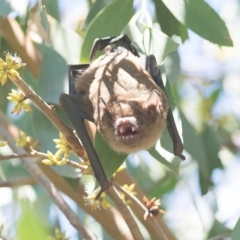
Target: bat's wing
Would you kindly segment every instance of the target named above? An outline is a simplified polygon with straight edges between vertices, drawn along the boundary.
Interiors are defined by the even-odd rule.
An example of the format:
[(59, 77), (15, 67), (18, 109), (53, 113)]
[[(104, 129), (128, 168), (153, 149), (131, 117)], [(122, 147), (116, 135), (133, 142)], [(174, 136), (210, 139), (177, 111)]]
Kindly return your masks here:
[[(183, 149), (183, 145), (177, 129), (176, 126), (173, 116), (171, 106), (169, 106), (169, 108), (167, 118), (167, 125), (168, 131), (172, 140), (173, 144), (173, 149), (174, 155), (178, 156), (183, 160), (185, 160), (185, 156), (182, 153)], [(167, 96), (163, 82), (161, 75), (160, 70), (158, 66), (155, 57), (152, 55), (150, 55), (146, 57), (146, 59), (145, 68), (160, 88), (164, 91), (166, 96)]]
[(127, 35), (119, 35), (121, 36), (107, 37), (103, 38), (99, 39), (100, 38), (95, 39), (90, 54), (90, 62), (92, 62), (97, 51), (101, 51), (102, 50), (107, 46), (111, 44), (116, 44), (117, 46), (121, 46), (125, 48), (134, 54), (134, 55), (139, 57), (139, 55), (136, 49), (132, 43)]
[(86, 69), (89, 65), (80, 64), (82, 65), (73, 65), (69, 66), (69, 82), (70, 94), (61, 94), (59, 99), (61, 105), (71, 121), (76, 131), (78, 136), (82, 143), (87, 153), (91, 166), (96, 178), (101, 186), (101, 191), (97, 194), (96, 200), (101, 194), (101, 193), (109, 188), (109, 183), (107, 178), (105, 174), (99, 159), (91, 140), (89, 136), (84, 123), (84, 119), (91, 121), (93, 121), (93, 111), (91, 106), (86, 106), (83, 102), (83, 97), (81, 94), (77, 94), (75, 90), (74, 83), (77, 75), (81, 75)]

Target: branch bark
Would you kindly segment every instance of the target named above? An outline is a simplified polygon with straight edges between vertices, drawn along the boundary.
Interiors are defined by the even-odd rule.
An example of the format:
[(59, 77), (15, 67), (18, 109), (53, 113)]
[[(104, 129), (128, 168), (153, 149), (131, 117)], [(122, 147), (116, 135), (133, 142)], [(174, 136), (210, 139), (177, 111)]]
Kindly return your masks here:
[[(64, 178), (59, 175), (50, 167), (38, 161), (37, 165), (41, 170), (50, 180), (58, 189), (60, 191), (70, 197), (74, 201), (76, 202), (78, 206), (82, 208), (85, 212), (93, 217), (109, 234), (113, 239), (122, 240), (134, 240), (130, 231), (125, 221), (120, 213), (116, 209), (112, 207), (108, 209), (97, 209), (93, 211), (90, 206), (86, 206), (83, 198), (84, 192), (84, 187), (81, 185), (74, 189), (69, 185)], [(9, 123), (3, 113), (0, 112), (0, 126), (3, 125), (5, 129), (13, 135), (13, 137), (19, 137), (19, 131), (15, 125)], [(24, 156), (29, 155), (29, 153), (24, 154)]]
[(19, 55), (21, 55), (22, 60), (27, 64), (28, 68), (35, 78), (37, 78), (39, 74), (39, 68), (41, 60), (39, 55), (36, 50), (30, 38), (26, 35), (25, 35), (20, 26), (18, 22), (14, 19), (10, 17), (5, 18), (1, 17), (0, 18), (0, 33), (5, 39)]
[[(37, 164), (32, 161), (31, 158), (23, 158), (21, 159), (20, 159), (22, 163), (27, 170), (42, 186), (52, 199), (54, 202), (58, 207), (64, 214), (72, 225), (76, 228), (83, 237), (90, 240), (95, 240), (97, 239), (90, 229), (85, 226), (84, 225), (73, 211), (67, 204), (59, 193), (54, 185), (50, 180), (42, 171)], [(0, 134), (4, 140), (8, 141), (8, 146), (17, 154), (26, 154), (25, 150), (16, 146), (14, 141), (12, 137), (6, 127), (2, 124), (0, 126)]]

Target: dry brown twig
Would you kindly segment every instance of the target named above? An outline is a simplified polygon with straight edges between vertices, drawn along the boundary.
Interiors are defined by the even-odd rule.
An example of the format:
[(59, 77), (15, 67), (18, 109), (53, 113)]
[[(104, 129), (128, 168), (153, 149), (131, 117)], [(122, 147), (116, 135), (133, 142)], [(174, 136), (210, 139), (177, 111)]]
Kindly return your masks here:
[[(113, 185), (117, 188), (116, 189), (126, 195), (128, 199), (129, 199), (133, 202), (131, 203), (134, 204), (144, 213), (142, 213), (143, 219), (145, 214), (145, 213), (149, 211), (145, 205), (137, 198), (132, 194), (127, 191), (121, 186), (116, 182), (113, 181)], [(168, 240), (168, 239), (162, 230), (160, 225), (159, 225), (157, 221), (155, 221), (155, 218), (148, 218), (147, 221), (150, 221), (156, 231), (158, 235), (158, 239), (161, 240)]]
[(86, 153), (84, 149), (80, 144), (78, 140), (71, 130), (60, 120), (55, 111), (54, 112), (51, 106), (50, 106), (31, 89), (20, 76), (17, 76), (13, 83), (24, 93), (27, 98), (31, 100), (38, 109), (48, 118), (59, 131), (60, 132), (65, 136), (72, 148), (75, 153), (80, 157), (85, 160), (89, 159), (88, 158)]
[(119, 211), (123, 216), (134, 238), (135, 239), (139, 240), (143, 240), (144, 239), (142, 234), (131, 212), (129, 206), (126, 205), (119, 194), (119, 193), (115, 187), (115, 185), (112, 185), (106, 192), (107, 194), (112, 200), (115, 204)]
[[(58, 207), (64, 214), (68, 219), (71, 224), (75, 227), (84, 238), (89, 239), (93, 239), (93, 240), (97, 239), (95, 235), (82, 223), (78, 217), (67, 204), (57, 190), (54, 185), (50, 180), (42, 171), (38, 166), (38, 165), (31, 160), (32, 159), (27, 157), (25, 158), (20, 159), (22, 163), (24, 166), (33, 177), (39, 182), (49, 195)], [(0, 134), (4, 140), (8, 141), (8, 146), (17, 154), (26, 154), (25, 150), (21, 148), (17, 147), (13, 139), (10, 135), (8, 131), (1, 125), (0, 126)]]

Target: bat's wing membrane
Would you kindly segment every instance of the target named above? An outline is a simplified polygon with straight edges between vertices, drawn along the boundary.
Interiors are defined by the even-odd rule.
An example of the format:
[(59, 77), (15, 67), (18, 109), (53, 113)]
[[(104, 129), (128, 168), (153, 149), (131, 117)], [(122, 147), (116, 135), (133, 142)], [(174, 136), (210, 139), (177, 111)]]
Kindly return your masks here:
[(76, 131), (78, 136), (82, 143), (86, 151), (92, 167), (94, 173), (101, 187), (101, 191), (97, 194), (96, 200), (101, 194), (101, 193), (109, 188), (109, 182), (105, 174), (99, 159), (88, 133), (84, 123), (84, 119), (88, 120), (93, 121), (93, 110), (89, 107), (85, 106), (82, 100), (82, 95), (76, 93), (74, 83), (77, 76), (82, 74), (86, 69), (89, 66), (85, 64), (78, 65), (73, 65), (69, 66), (69, 83), (70, 95), (64, 93), (60, 95), (60, 103), (66, 113), (71, 121)]
[[(173, 149), (174, 155), (178, 156), (183, 160), (185, 160), (185, 156), (182, 153), (183, 149), (183, 145), (177, 129), (176, 126), (173, 116), (171, 106), (169, 106), (169, 108), (167, 118), (167, 125), (168, 131), (172, 140), (173, 144)], [(158, 66), (155, 57), (152, 55), (148, 55), (150, 56), (146, 56), (145, 68), (160, 88), (164, 91), (166, 96), (167, 96), (163, 82), (161, 75), (160, 70)]]

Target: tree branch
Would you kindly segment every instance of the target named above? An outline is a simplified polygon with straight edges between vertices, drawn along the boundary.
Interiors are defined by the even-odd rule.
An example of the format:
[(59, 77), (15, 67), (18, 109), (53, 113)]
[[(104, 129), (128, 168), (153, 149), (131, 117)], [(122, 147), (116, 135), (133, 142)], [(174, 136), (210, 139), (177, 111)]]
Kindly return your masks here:
[(16, 77), (16, 80), (11, 81), (25, 94), (25, 96), (29, 99), (33, 102), (33, 103), (53, 124), (66, 138), (74, 151), (78, 156), (85, 160), (88, 160), (88, 158), (84, 148), (83, 148), (79, 142), (79, 141), (73, 133), (70, 128), (67, 127), (58, 116), (54, 110), (39, 96), (29, 87), (21, 77)]
[(9, 187), (11, 188), (18, 187), (26, 185), (32, 185), (37, 183), (37, 181), (32, 177), (17, 177), (19, 178), (15, 178), (8, 181), (0, 181), (0, 187)]
[[(132, 194), (131, 194), (118, 184), (117, 182), (113, 181), (113, 185), (115, 186), (118, 191), (120, 191), (126, 195), (128, 199), (130, 199), (134, 205), (138, 207), (141, 212), (142, 210), (142, 216), (144, 216), (144, 213), (148, 210), (141, 201)], [(155, 219), (157, 217), (152, 217), (154, 218), (149, 218), (146, 220), (144, 221), (150, 221), (151, 223), (154, 227), (158, 235), (159, 236), (157, 236), (159, 240), (168, 240), (158, 223)]]
[[(90, 240), (94, 240), (97, 239), (95, 235), (85, 226), (83, 224), (78, 217), (73, 211), (67, 204), (57, 190), (53, 184), (50, 180), (41, 170), (36, 163), (35, 163), (29, 158), (23, 158), (21, 159), (20, 159), (22, 163), (31, 175), (39, 182), (49, 195), (58, 207), (64, 214), (70, 222), (79, 232), (83, 237)], [(8, 141), (8, 144), (11, 149), (17, 154), (25, 154), (25, 150), (16, 146), (14, 141), (7, 130), (2, 126), (4, 125), (0, 125), (0, 134), (4, 140)]]
[(111, 186), (106, 192), (107, 194), (112, 200), (115, 204), (118, 209), (123, 216), (135, 240), (144, 240), (144, 239), (134, 218), (130, 211), (129, 207), (125, 204), (121, 198), (121, 197), (118, 192), (114, 186)]
[[(133, 204), (131, 207), (134, 213), (138, 218), (144, 225), (148, 231), (151, 236), (151, 238), (155, 240), (155, 239), (158, 240), (158, 232), (155, 228), (151, 221), (145, 221), (143, 217), (143, 213), (141, 208), (136, 204)], [(129, 185), (133, 183), (134, 181), (129, 173), (124, 169), (124, 170), (116, 174), (116, 175), (114, 179), (117, 182), (121, 185), (127, 184)], [(158, 217), (156, 220), (158, 224), (158, 225), (163, 231), (168, 240), (177, 240), (177, 239), (169, 229), (162, 218)], [(139, 199), (143, 199), (144, 194), (145, 195), (141, 188), (136, 184), (135, 189), (136, 193), (137, 191), (137, 196)]]
[(11, 45), (14, 50), (18, 52), (18, 53), (26, 64), (27, 64), (28, 68), (35, 78), (37, 78), (39, 74), (40, 58), (30, 38), (24, 34), (18, 22), (14, 19), (10, 17), (5, 18), (1, 17), (0, 18), (0, 32), (7, 42)]
[[(56, 187), (62, 192), (68, 196), (74, 201), (76, 202), (78, 206), (82, 208), (85, 212), (93, 217), (109, 234), (113, 239), (122, 240), (134, 240), (130, 231), (125, 221), (120, 213), (113, 207), (106, 209), (97, 209), (93, 211), (90, 206), (86, 205), (84, 200), (82, 196), (86, 193), (84, 192), (84, 188), (80, 183), (77, 188), (73, 189), (66, 181), (63, 177), (59, 176), (52, 168), (40, 162), (37, 162), (38, 166)], [(19, 129), (14, 125), (9, 123), (3, 113), (0, 112), (0, 125), (2, 124), (4, 128), (8, 130), (14, 138), (19, 137)]]

